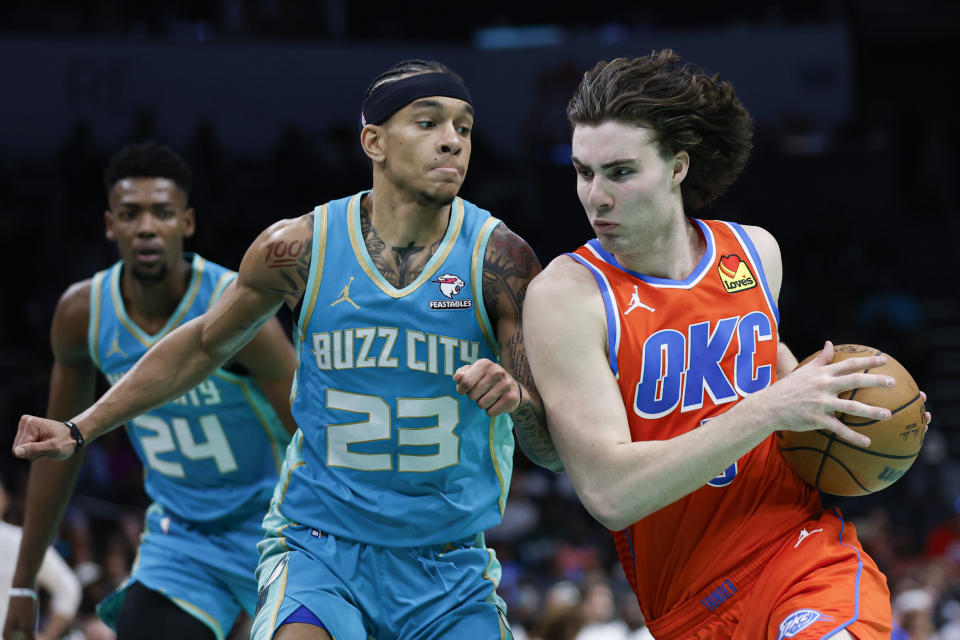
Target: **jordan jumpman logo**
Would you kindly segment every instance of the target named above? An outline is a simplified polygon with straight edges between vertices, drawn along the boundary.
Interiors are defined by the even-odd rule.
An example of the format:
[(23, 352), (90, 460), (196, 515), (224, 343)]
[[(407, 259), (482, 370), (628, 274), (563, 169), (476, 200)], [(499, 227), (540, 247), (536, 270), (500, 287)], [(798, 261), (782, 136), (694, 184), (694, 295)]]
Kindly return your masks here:
[(807, 537), (813, 534), (819, 532), (823, 531), (822, 527), (808, 532), (804, 527), (800, 533), (797, 541), (793, 548), (797, 548), (802, 541)]
[(624, 313), (624, 315), (628, 315), (632, 311), (637, 308), (644, 308), (652, 312), (655, 312), (655, 309), (641, 302), (638, 291), (638, 286), (634, 284), (634, 291), (631, 297), (630, 301), (630, 305)]
[(118, 340), (118, 336), (114, 334), (113, 340), (111, 346), (106, 355), (108, 357), (116, 353), (126, 358), (125, 352), (119, 347)]
[(346, 301), (355, 307), (354, 308), (358, 309), (359, 307), (349, 296), (349, 291), (351, 284), (355, 277), (351, 276), (348, 282), (342, 290), (339, 297), (333, 302), (332, 302), (330, 306), (333, 306), (341, 302)]

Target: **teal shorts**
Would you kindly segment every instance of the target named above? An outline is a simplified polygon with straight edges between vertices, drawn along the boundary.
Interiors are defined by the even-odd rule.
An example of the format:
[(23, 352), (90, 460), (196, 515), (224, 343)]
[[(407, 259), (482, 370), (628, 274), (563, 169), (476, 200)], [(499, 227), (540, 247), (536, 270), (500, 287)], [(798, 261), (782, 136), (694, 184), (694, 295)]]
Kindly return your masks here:
[(505, 602), (495, 592), (502, 571), (493, 550), (486, 548), (481, 533), (474, 539), (441, 545), (407, 548), (369, 545), (331, 536), (306, 527), (293, 525), (283, 528), (283, 537), (267, 537), (260, 543), (261, 559), (257, 572), (259, 587), (258, 605), (251, 636), (251, 640), (269, 640), (286, 618), (303, 605), (319, 619), (336, 640), (428, 640), (513, 640), (507, 623)]
[(131, 575), (118, 589), (106, 597), (97, 607), (97, 613), (104, 622), (114, 630), (126, 590), (133, 582), (139, 582), (148, 588), (162, 594), (211, 628), (218, 640), (226, 638), (242, 609), (252, 616), (256, 606), (257, 590), (255, 571), (259, 556), (255, 546), (263, 538), (262, 514), (255, 514), (229, 523), (199, 524), (182, 521), (155, 503), (147, 511), (145, 527)]

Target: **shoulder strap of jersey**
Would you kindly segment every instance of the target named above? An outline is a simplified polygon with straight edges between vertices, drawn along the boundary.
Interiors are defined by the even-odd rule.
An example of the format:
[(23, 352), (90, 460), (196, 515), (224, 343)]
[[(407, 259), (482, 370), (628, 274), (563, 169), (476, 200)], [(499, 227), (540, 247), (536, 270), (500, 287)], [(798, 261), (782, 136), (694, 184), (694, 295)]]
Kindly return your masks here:
[(327, 228), (330, 203), (326, 203), (315, 208), (311, 252), (311, 257), (309, 274), (301, 302), (301, 310), (298, 322), (296, 335), (298, 352), (299, 346), (303, 339), (313, 312), (322, 279), (326, 252)]
[(621, 333), (619, 308), (611, 285), (606, 274), (591, 259), (583, 254), (589, 254), (589, 245), (583, 245), (578, 251), (564, 254), (583, 266), (590, 272), (597, 284), (603, 302), (607, 325), (608, 361), (613, 374), (619, 379), (618, 353)]
[(99, 336), (100, 320), (102, 304), (102, 298), (104, 287), (104, 282), (110, 269), (97, 272), (92, 278), (90, 294), (89, 309), (88, 334), (88, 350), (92, 361), (99, 370), (101, 364), (99, 356)]
[(237, 272), (231, 270), (227, 270), (221, 274), (210, 296), (207, 306), (208, 310), (219, 299), (228, 285), (237, 278)]
[(484, 222), (475, 240), (471, 260), (471, 273), (470, 277), (476, 317), (478, 323), (490, 348), (499, 360), (500, 346), (490, 320), (487, 313), (483, 293), (483, 277), (486, 249), (490, 236), (501, 221), (490, 215)]

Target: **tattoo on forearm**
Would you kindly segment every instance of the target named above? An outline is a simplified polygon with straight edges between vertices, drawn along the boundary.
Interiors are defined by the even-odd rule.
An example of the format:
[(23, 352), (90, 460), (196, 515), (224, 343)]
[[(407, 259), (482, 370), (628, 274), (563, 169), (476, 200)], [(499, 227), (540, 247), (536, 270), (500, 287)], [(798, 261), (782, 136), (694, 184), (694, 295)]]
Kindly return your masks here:
[(501, 359), (510, 365), (514, 376), (531, 394), (531, 401), (542, 409), (542, 404), (527, 360), (525, 355), (522, 331), (518, 328), (514, 335), (510, 337), (508, 343), (502, 346), (501, 353)]
[(522, 331), (518, 330), (501, 349), (502, 361), (512, 370), (515, 377), (524, 388), (524, 402), (511, 415), (515, 423), (517, 436), (525, 453), (534, 461), (542, 464), (558, 458), (547, 428), (545, 411), (537, 390), (525, 356), (522, 337)]
[(515, 425), (517, 438), (525, 454), (536, 463), (554, 469), (560, 469), (562, 465), (547, 428), (545, 411), (525, 356), (521, 323), (521, 311), (528, 283), (541, 269), (533, 250), (518, 236), (501, 224), (491, 234), (485, 258), (483, 289), (488, 315), (496, 327), (501, 313), (513, 320), (516, 328), (512, 335), (501, 339), (501, 362), (525, 388), (525, 401), (511, 415)]

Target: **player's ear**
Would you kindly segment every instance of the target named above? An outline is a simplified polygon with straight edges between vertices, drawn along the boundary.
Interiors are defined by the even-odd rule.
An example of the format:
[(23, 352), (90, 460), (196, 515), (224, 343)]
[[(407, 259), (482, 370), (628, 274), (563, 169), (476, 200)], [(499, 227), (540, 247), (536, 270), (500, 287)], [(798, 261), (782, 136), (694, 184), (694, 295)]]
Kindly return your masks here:
[(184, 212), (184, 238), (189, 238), (193, 236), (195, 231), (195, 213), (193, 208), (189, 207)]
[(104, 212), (105, 236), (107, 240), (111, 242), (115, 240), (115, 235), (113, 229), (113, 217), (111, 212), (108, 208)]
[(686, 150), (682, 150), (674, 155), (673, 162), (673, 170), (672, 181), (674, 186), (677, 186), (681, 184), (688, 172), (690, 164), (690, 157)]
[(386, 156), (385, 149), (385, 130), (383, 126), (369, 124), (364, 126), (361, 132), (361, 146), (365, 154), (375, 163), (383, 162)]

